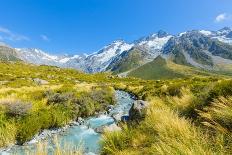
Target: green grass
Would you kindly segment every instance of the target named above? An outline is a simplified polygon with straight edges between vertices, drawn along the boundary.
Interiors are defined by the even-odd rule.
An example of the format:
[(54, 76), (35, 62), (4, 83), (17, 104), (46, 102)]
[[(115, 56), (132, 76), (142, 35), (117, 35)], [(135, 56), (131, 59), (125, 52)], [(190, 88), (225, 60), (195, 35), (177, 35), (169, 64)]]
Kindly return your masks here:
[[(165, 61), (161, 58), (157, 58), (159, 63), (149, 68), (154, 69), (161, 75), (169, 77), (173, 76), (172, 71), (175, 70), (185, 76), (176, 78), (168, 78), (164, 80), (143, 80), (132, 77), (120, 78), (107, 73), (87, 74), (71, 69), (62, 69), (57, 67), (45, 66), (39, 66), (17, 62), (0, 62), (0, 146), (6, 146), (16, 142), (21, 144), (43, 129), (55, 127), (60, 127), (75, 119), (79, 116), (86, 117), (100, 111), (105, 109), (107, 105), (114, 104), (114, 100), (113, 89), (120, 89), (134, 94), (140, 99), (146, 100), (150, 102), (150, 106), (146, 115), (145, 120), (137, 124), (123, 124), (123, 132), (111, 133), (107, 133), (104, 137), (102, 154), (189, 154), (193, 155), (198, 154), (231, 154), (232, 147), (231, 115), (231, 103), (232, 89), (232, 82), (231, 77), (196, 70), (186, 66), (181, 68), (179, 65), (170, 63)], [(47, 85), (40, 85), (32, 79), (37, 78), (48, 81)], [(17, 108), (24, 109), (20, 113)], [(33, 107), (27, 107), (29, 103)], [(165, 75), (163, 71), (168, 71)]]
[(154, 99), (150, 101), (152, 104), (148, 112), (145, 120), (135, 127), (124, 127), (123, 132), (110, 133), (106, 133), (103, 140), (102, 145), (103, 145), (102, 154), (113, 155), (119, 154), (128, 155), (132, 154), (136, 155), (143, 154), (188, 154), (194, 155), (217, 154), (224, 154), (225, 150), (219, 145), (212, 147), (213, 143), (209, 137), (202, 131), (197, 127), (192, 124), (186, 119), (179, 117), (177, 113), (173, 111), (168, 107), (163, 102), (158, 99)]
[[(102, 154), (121, 154), (126, 155), (132, 154), (136, 155), (143, 154), (189, 154), (193, 155), (218, 154), (231, 154), (232, 150), (231, 106), (231, 99), (230, 95), (232, 95), (231, 88), (231, 80), (219, 80), (206, 78), (204, 79), (199, 79), (195, 78), (194, 80), (180, 80), (182, 84), (178, 83), (177, 79), (173, 85), (174, 81), (159, 85), (153, 85), (148, 88), (134, 87), (127, 87), (128, 91), (134, 92), (136, 95), (144, 94), (150, 103), (150, 106), (146, 115), (145, 120), (136, 125), (137, 124), (131, 124), (123, 125), (123, 131), (114, 133), (106, 133), (102, 142)], [(152, 90), (158, 92), (155, 94), (149, 92)]]
[[(36, 134), (42, 130), (52, 128), (61, 127), (80, 116), (83, 117), (87, 117), (94, 114), (95, 112), (99, 112), (106, 109), (107, 105), (115, 103), (113, 88), (109, 85), (103, 84), (102, 81), (107, 79), (107, 74), (101, 74), (89, 75), (70, 69), (61, 69), (56, 67), (31, 65), (20, 62), (0, 62), (0, 112), (0, 147), (15, 143), (22, 144), (32, 138)], [(48, 81), (48, 83), (44, 85), (38, 84), (34, 79), (36, 78)]]
[(130, 76), (140, 78), (147, 80), (152, 80), (165, 79), (171, 79), (185, 77), (183, 74), (179, 73), (174, 71), (169, 68), (168, 68), (166, 60), (159, 56), (158, 57), (153, 60), (153, 61), (146, 64), (130, 72), (128, 76)]
[[(116, 74), (128, 71), (131, 69), (132, 69), (141, 65), (145, 62), (143, 62), (144, 57), (143, 52), (142, 52), (138, 49), (134, 48), (136, 49), (133, 49), (129, 52), (124, 52), (125, 55), (122, 60), (117, 61), (113, 62), (114, 63), (110, 65), (107, 69), (111, 69), (111, 71), (115, 74)], [(113, 67), (110, 66), (112, 65)]]

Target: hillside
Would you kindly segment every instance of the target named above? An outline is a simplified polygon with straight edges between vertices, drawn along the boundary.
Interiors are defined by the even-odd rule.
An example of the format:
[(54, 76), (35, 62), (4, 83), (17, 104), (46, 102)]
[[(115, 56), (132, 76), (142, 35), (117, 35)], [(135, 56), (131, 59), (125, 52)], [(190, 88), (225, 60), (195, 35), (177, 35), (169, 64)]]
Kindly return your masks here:
[(19, 60), (18, 55), (16, 51), (15, 50), (15, 49), (5, 46), (1, 46), (0, 44), (0, 61), (20, 61), (20, 58)]
[[(106, 83), (115, 81), (106, 74), (98, 74), (88, 75), (73, 69), (62, 69), (57, 67), (47, 66), (40, 66), (18, 62), (0, 62), (0, 123), (1, 121), (0, 130), (0, 148), (7, 146), (14, 144), (18, 144), (20, 145), (30, 140), (38, 133), (39, 133), (45, 129), (58, 128), (62, 127), (66, 125), (80, 117), (84, 118), (104, 110), (109, 104), (113, 104), (115, 103), (113, 87)], [(106, 84), (102, 84), (104, 80)], [(0, 149), (0, 155), (2, 150)]]
[(231, 72), (232, 61), (231, 56), (232, 40), (231, 36), (232, 32), (230, 28), (226, 27), (217, 31), (199, 30), (194, 30), (183, 32), (177, 35), (172, 35), (162, 30), (129, 43), (122, 40), (116, 40), (97, 51), (88, 55), (84, 54), (78, 55), (74, 53), (74, 55), (63, 54), (59, 55), (49, 54), (49, 53), (36, 48), (9, 48), (15, 50), (17, 54), (13, 53), (11, 54), (24, 61), (29, 63), (49, 65), (67, 68), (72, 68), (89, 73), (103, 72), (108, 71), (118, 74), (132, 70), (146, 63), (154, 60), (158, 56), (164, 56), (167, 58), (171, 59), (176, 63), (206, 70), (212, 70), (217, 71), (226, 69), (226, 72)]
[[(150, 80), (141, 80), (133, 78), (121, 78), (115, 77), (107, 73), (87, 74), (71, 69), (64, 69), (56, 67), (46, 66), (39, 66), (18, 62), (0, 62), (0, 120), (3, 125), (0, 128), (0, 145), (1, 147), (16, 143), (21, 145), (30, 139), (35, 135), (45, 129), (58, 128), (66, 125), (80, 117), (85, 118), (105, 110), (110, 104), (114, 105), (114, 90), (118, 89), (135, 94), (140, 99), (146, 100), (153, 104), (150, 110), (157, 109), (155, 113), (148, 113), (145, 120), (140, 120), (141, 124), (132, 124), (128, 130), (121, 125), (122, 132), (104, 135), (102, 154), (116, 154), (122, 151), (131, 154), (131, 148), (135, 154), (147, 153), (151, 151), (151, 153), (159, 153), (166, 152), (166, 149), (157, 151), (157, 147), (168, 147), (168, 151), (174, 153), (179, 149), (185, 153), (186, 149), (191, 150), (196, 154), (202, 151), (211, 152), (215, 150), (222, 151), (227, 153), (231, 150), (230, 143), (227, 142), (231, 140), (228, 136), (222, 141), (211, 139), (212, 135), (205, 131), (207, 129), (220, 135), (225, 136), (223, 132), (215, 127), (207, 126), (207, 124), (216, 125), (212, 123), (216, 121), (224, 131), (231, 132), (229, 124), (232, 123), (227, 119), (230, 115), (225, 113), (223, 107), (214, 106), (221, 97), (231, 95), (231, 78), (218, 75), (216, 76), (202, 73), (185, 66), (181, 68), (176, 64), (167, 63), (164, 58), (158, 57), (152, 62), (146, 64), (152, 73), (151, 76), (157, 75), (167, 77), (166, 80), (161, 80), (156, 81)], [(165, 140), (152, 134), (150, 132), (165, 136)], [(215, 117), (212, 111), (215, 107), (219, 113)], [(210, 114), (213, 120), (209, 120), (204, 116)], [(136, 142), (139, 148), (135, 150), (133, 142)], [(187, 77), (181, 78), (184, 73), (192, 75)], [(175, 76), (180, 78), (168, 80), (171, 76)], [(198, 124), (203, 121), (207, 121), (206, 125)], [(115, 143), (120, 144), (124, 148), (119, 148)], [(171, 71), (175, 68), (180, 74)], [(181, 141), (175, 142), (177, 136)], [(191, 145), (189, 145), (189, 135), (191, 139)], [(146, 141), (146, 146), (143, 146), (144, 140)], [(191, 124), (190, 119), (196, 123)], [(113, 136), (119, 136), (119, 142), (117, 138)], [(157, 139), (163, 143), (157, 143)], [(209, 103), (216, 101), (212, 105)], [(128, 139), (128, 143), (123, 143)], [(155, 72), (151, 71), (154, 67)], [(154, 144), (156, 147), (150, 147)], [(155, 68), (158, 64), (159, 68)], [(198, 72), (200, 76), (196, 76)], [(219, 121), (216, 117), (220, 117)], [(195, 132), (194, 136), (191, 132)], [(227, 120), (230, 122), (223, 122)], [(139, 138), (143, 135), (142, 139)]]
[(115, 74), (121, 73), (129, 70), (142, 65), (143, 63), (144, 65), (144, 60), (147, 55), (145, 50), (145, 52), (144, 52), (137, 48), (132, 48), (131, 50), (123, 52), (120, 57), (117, 58), (113, 60), (106, 70), (110, 70), (111, 71)]
[(156, 57), (153, 61), (146, 64), (130, 72), (129, 72), (128, 76), (130, 76), (144, 79), (148, 80), (152, 80), (169, 79), (173, 79), (178, 78), (185, 77), (185, 75), (177, 72), (168, 68), (166, 60), (161, 57), (161, 56)]
[(232, 132), (231, 124), (232, 83), (231, 78), (215, 78), (215, 76), (204, 78), (202, 78), (191, 76), (190, 77), (173, 80), (148, 81), (139, 85), (134, 84), (130, 85), (122, 84), (118, 85), (118, 88), (134, 93), (141, 99), (148, 101), (150, 103), (148, 108), (143, 109), (138, 118), (140, 121), (136, 120), (132, 120), (127, 124), (122, 125), (123, 130), (122, 132), (104, 133), (102, 144), (103, 146), (102, 155), (115, 154), (132, 154), (136, 155), (145, 154), (191, 154), (195, 155), (214, 154), (231, 154), (232, 150), (231, 146), (232, 142), (231, 136)]

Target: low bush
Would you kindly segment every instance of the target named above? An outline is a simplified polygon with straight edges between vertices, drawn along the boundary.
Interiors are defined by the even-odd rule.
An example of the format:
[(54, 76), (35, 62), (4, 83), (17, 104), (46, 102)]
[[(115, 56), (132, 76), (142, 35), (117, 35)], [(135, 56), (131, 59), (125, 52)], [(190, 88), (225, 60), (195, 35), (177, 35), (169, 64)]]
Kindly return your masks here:
[(66, 101), (69, 101), (72, 96), (72, 94), (66, 93), (67, 94), (54, 93), (52, 94), (51, 94), (47, 97), (48, 99), (47, 98), (47, 103), (48, 105), (55, 104), (64, 104), (68, 102)]
[(45, 91), (44, 96), (47, 100), (47, 106), (43, 107), (38, 110), (28, 114), (18, 120), (17, 123), (18, 128), (16, 138), (18, 144), (22, 144), (27, 141), (31, 139), (34, 135), (38, 133), (44, 129), (55, 128), (60, 127), (77, 118), (80, 116), (85, 117), (92, 115), (96, 112), (103, 110), (106, 106), (110, 104), (114, 104), (114, 95), (111, 89), (105, 88), (94, 88), (89, 92), (84, 92), (76, 94), (72, 92), (64, 91)]
[(5, 112), (7, 116), (13, 117), (17, 117), (24, 116), (28, 114), (32, 107), (32, 104), (30, 103), (25, 103), (19, 100), (15, 100), (5, 99), (7, 100), (2, 100), (0, 104), (5, 108)]
[(53, 107), (42, 109), (41, 109), (38, 111), (28, 115), (21, 119), (17, 122), (18, 126), (18, 128), (16, 138), (18, 144), (22, 144), (27, 141), (31, 139), (34, 135), (38, 133), (42, 130), (44, 129), (55, 128), (60, 127), (66, 124), (71, 120), (72, 120), (73, 115), (70, 109), (66, 107), (60, 106), (51, 106)]

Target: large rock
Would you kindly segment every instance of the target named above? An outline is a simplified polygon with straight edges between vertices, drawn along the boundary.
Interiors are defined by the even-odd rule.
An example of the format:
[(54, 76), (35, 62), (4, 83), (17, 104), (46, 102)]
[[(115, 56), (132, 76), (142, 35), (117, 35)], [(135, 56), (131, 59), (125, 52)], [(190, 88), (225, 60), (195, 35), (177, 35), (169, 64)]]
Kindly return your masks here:
[(106, 126), (108, 125), (102, 126), (95, 128), (95, 132), (99, 133), (110, 132), (121, 131), (122, 129), (114, 123), (113, 124)]
[(144, 119), (147, 109), (147, 108), (149, 104), (148, 102), (140, 100), (136, 100), (136, 102), (135, 100), (130, 110), (129, 111), (129, 120), (131, 121), (135, 121), (137, 122), (143, 119)]
[(50, 83), (48, 81), (37, 78), (33, 79), (33, 81), (38, 85), (46, 85)]
[(115, 120), (113, 121), (117, 122), (121, 121), (121, 118), (123, 114), (119, 113), (115, 114), (112, 114), (111, 117)]

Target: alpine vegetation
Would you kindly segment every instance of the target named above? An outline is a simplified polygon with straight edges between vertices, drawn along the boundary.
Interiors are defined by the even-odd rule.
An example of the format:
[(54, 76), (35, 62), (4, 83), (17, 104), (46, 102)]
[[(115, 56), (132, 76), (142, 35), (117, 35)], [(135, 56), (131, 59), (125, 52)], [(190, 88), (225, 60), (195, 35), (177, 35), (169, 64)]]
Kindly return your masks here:
[(195, 0), (191, 1), (153, 0), (83, 1), (20, 1), (13, 0), (9, 1), (1, 1), (0, 10), (0, 149), (0, 155), (24, 155), (28, 154), (37, 155), (158, 155), (232, 155), (232, 30), (229, 26), (232, 21), (232, 1)]

